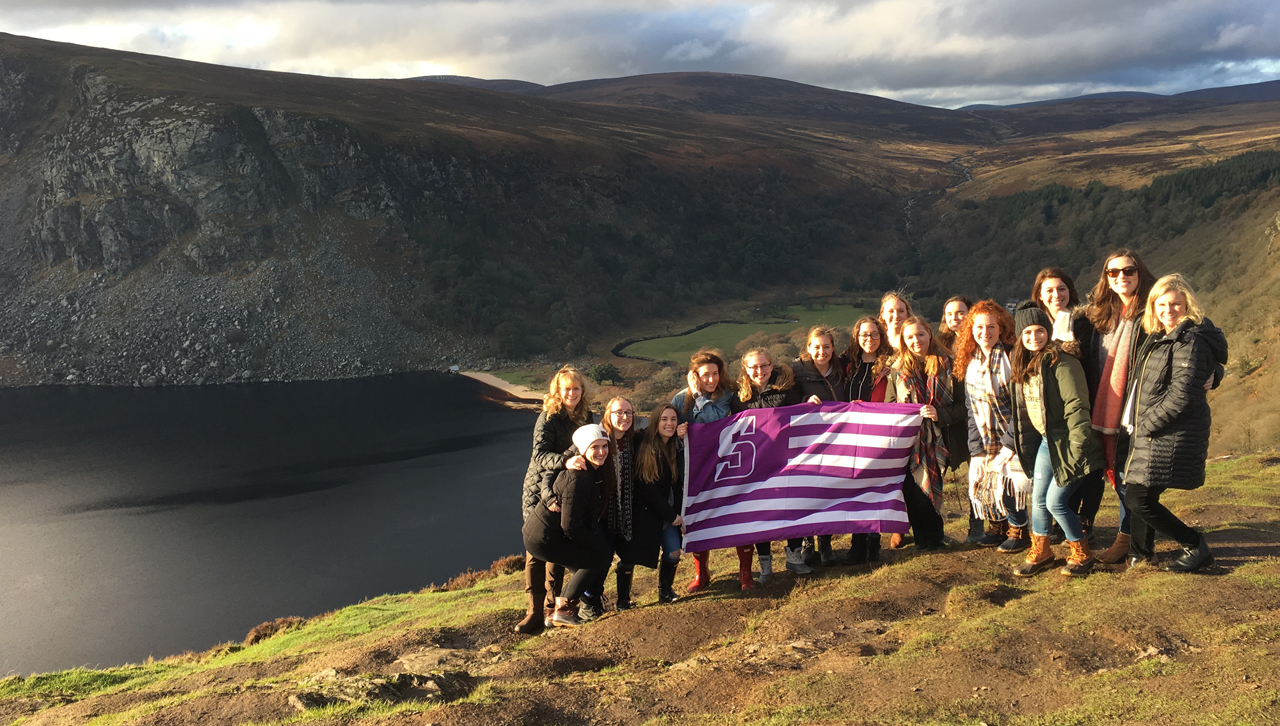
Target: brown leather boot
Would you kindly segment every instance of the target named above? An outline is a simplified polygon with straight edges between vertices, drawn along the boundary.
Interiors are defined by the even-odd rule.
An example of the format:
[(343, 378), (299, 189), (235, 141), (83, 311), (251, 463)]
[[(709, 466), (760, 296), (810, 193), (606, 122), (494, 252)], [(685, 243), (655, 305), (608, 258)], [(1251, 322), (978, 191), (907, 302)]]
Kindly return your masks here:
[(1030, 550), (1024, 562), (1013, 568), (1013, 574), (1018, 577), (1030, 577), (1051, 567), (1055, 563), (1055, 558), (1051, 546), (1049, 537), (1032, 534)]
[(1067, 576), (1081, 576), (1088, 575), (1096, 561), (1091, 552), (1087, 539), (1076, 541), (1068, 541), (1070, 552), (1066, 565), (1060, 570), (1060, 574)]
[(1029, 547), (1027, 536), (1029, 528), (1007, 525), (1006, 530), (1007, 539), (997, 547), (997, 552), (1010, 553), (1014, 553), (1022, 551)]
[(1112, 545), (1104, 551), (1096, 556), (1096, 561), (1100, 563), (1109, 565), (1121, 563), (1129, 553), (1130, 539), (1130, 535), (1123, 533), (1117, 533), (1116, 539)]
[(526, 616), (514, 626), (514, 631), (522, 634), (535, 635), (543, 632), (545, 625), (545, 617), (542, 593), (529, 592)]

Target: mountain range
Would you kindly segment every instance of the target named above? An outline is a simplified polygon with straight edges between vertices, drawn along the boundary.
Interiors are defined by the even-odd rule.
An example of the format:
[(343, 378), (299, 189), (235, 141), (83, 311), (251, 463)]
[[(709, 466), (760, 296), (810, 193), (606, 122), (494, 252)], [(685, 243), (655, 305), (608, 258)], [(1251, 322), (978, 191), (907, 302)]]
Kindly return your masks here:
[[(938, 109), (763, 77), (716, 73), (660, 74), (548, 86), (451, 77), (393, 80), (340, 79), (234, 68), (0, 35), (0, 384), (74, 382), (157, 385), (356, 376), (392, 371), (563, 360), (605, 350), (636, 326), (691, 319), (701, 307), (726, 300), (838, 290), (868, 292), (904, 285), (928, 308), (951, 291), (1001, 298), (1025, 293), (1020, 275), (986, 275), (971, 250), (984, 249), (1021, 269), (1060, 260), (1087, 278), (1106, 247), (1140, 242), (1158, 269), (1186, 252), (1238, 255), (1242, 239), (1262, 239), (1275, 207), (1266, 174), (1228, 194), (1153, 198), (1132, 195), (1159, 179), (1213, 165), (1212, 179), (1268, 163), (1226, 164), (1244, 152), (1277, 149), (1280, 102), (1208, 95), (1092, 99), (992, 110)], [(1211, 294), (1235, 301), (1268, 285), (1274, 267), (1269, 254), (1249, 268), (1260, 280), (1242, 282), (1220, 265)], [(1232, 331), (1263, 357), (1272, 323), (1246, 315)], [(1072, 195), (1094, 189), (1124, 214), (1087, 209)], [(1142, 228), (1064, 227), (1066, 220), (1124, 219)], [(1194, 273), (1204, 262), (1191, 254), (1183, 268)]]

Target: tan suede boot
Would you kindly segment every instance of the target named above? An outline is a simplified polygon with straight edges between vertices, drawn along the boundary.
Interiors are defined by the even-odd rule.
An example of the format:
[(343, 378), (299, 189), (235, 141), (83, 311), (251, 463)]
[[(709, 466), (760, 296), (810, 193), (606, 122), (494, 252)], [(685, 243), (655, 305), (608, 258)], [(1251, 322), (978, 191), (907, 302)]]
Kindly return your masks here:
[(1030, 577), (1051, 567), (1055, 563), (1055, 558), (1050, 543), (1050, 537), (1032, 534), (1030, 550), (1024, 562), (1013, 568), (1013, 574), (1018, 577)]
[(1086, 538), (1078, 541), (1068, 541), (1070, 552), (1066, 565), (1060, 570), (1060, 574), (1067, 576), (1084, 576), (1089, 574), (1096, 561), (1091, 552)]
[(1123, 561), (1129, 553), (1130, 535), (1123, 533), (1117, 533), (1114, 543), (1107, 549), (1096, 556), (1096, 561), (1103, 564), (1117, 564)]

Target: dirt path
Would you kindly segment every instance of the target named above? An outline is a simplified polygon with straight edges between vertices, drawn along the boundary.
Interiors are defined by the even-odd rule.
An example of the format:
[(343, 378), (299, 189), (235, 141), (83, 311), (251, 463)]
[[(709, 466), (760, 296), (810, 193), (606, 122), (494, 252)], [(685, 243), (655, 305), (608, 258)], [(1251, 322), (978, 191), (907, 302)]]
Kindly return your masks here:
[(461, 371), (461, 375), (474, 379), (499, 390), (511, 397), (521, 400), (541, 403), (543, 398), (542, 393), (521, 385), (508, 382), (492, 374), (474, 371)]

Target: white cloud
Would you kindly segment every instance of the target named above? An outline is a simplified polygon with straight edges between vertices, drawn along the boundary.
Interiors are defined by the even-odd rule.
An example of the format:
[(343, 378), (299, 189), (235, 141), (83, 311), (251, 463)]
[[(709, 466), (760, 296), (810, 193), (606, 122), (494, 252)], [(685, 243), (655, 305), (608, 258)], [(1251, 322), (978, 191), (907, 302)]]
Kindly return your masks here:
[(1065, 4), (1019, 0), (686, 0), (288, 0), (15, 0), (0, 0), (0, 31), (232, 65), (344, 76), (405, 76), (449, 73), (550, 83), (640, 73), (698, 69), (758, 74), (948, 106), (980, 100), (1016, 102), (1047, 94), (1126, 89), (1173, 91), (1223, 83), (1268, 80), (1280, 58), (1280, 13), (1261, 0), (1079, 0)]

